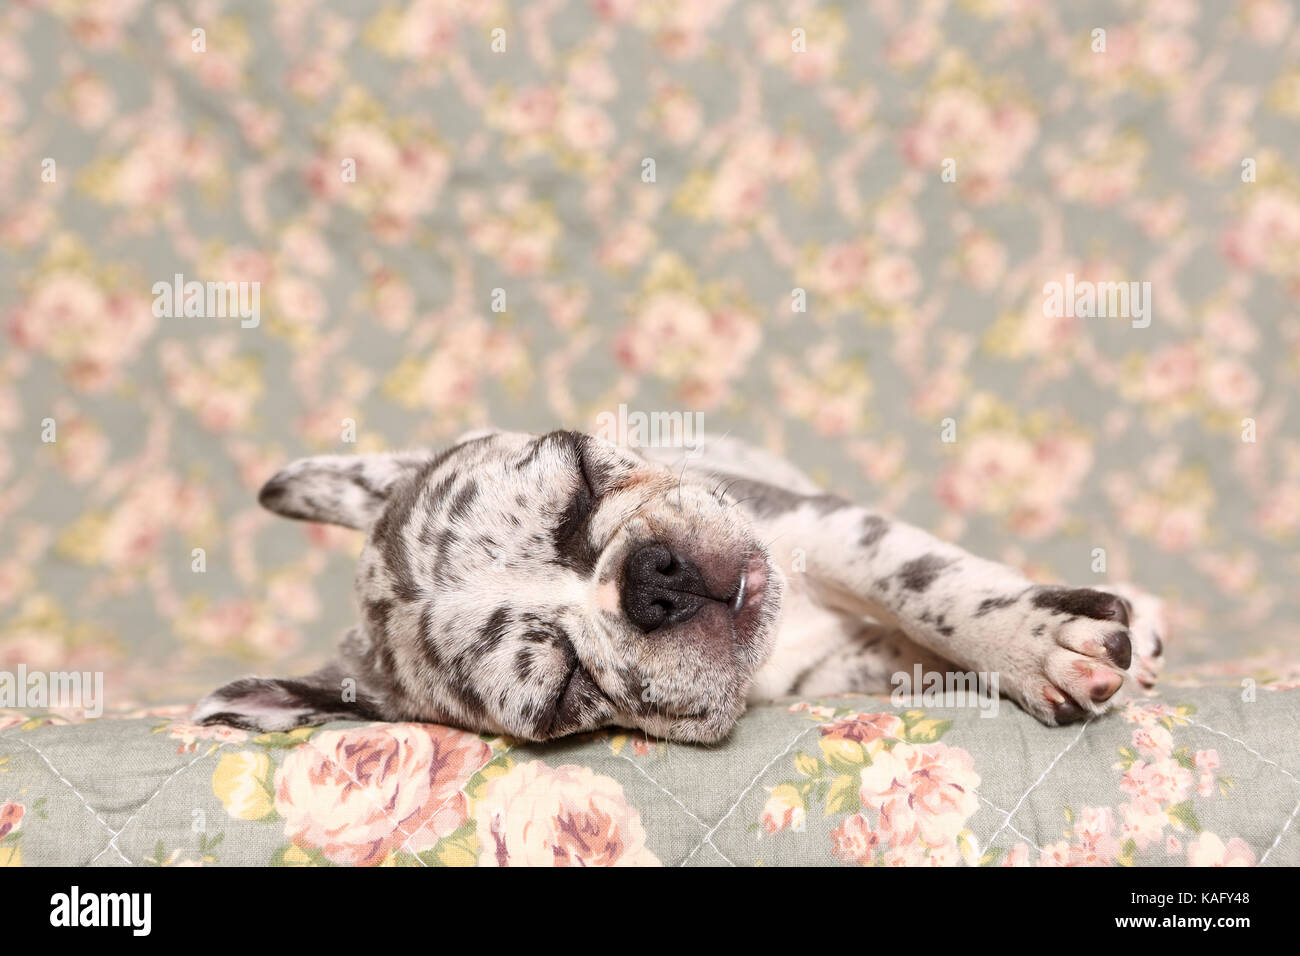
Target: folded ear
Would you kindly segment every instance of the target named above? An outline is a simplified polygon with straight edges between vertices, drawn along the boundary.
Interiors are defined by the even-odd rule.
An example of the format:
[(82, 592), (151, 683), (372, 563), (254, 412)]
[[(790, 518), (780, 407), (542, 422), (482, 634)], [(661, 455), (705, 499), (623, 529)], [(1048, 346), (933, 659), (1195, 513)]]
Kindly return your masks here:
[(259, 492), (259, 504), (271, 511), (290, 518), (335, 524), (363, 530), (374, 524), (393, 490), (433, 461), (435, 456), (431, 451), (347, 456), (318, 456), (295, 461), (272, 477)]
[(387, 719), (378, 700), (357, 688), (355, 681), (348, 681), (336, 666), (328, 666), (308, 676), (299, 679), (243, 678), (225, 685), (199, 702), (190, 719), (199, 724), (223, 724), (257, 732), (286, 731), (296, 727), (320, 724), (332, 720), (365, 720), (374, 721)]

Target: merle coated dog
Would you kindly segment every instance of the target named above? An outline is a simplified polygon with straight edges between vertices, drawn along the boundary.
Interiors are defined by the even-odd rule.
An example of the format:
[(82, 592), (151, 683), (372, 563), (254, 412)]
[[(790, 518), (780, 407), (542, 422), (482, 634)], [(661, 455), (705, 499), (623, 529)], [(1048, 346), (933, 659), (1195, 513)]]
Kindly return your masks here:
[(633, 450), (569, 430), (542, 435), (472, 432), (444, 451), (307, 458), (288, 466), (262, 487), (259, 502), (280, 515), (362, 529), (368, 534), (355, 579), (362, 622), (345, 632), (335, 662), (299, 679), (243, 678), (219, 689), (199, 703), (195, 719), (269, 732), (341, 718), (428, 721), (538, 741), (607, 726), (631, 727), (674, 740), (710, 742), (724, 738), (750, 699), (890, 690), (892, 675), (913, 670), (996, 673), (1001, 692), (1046, 725), (1066, 724), (1111, 708), (1125, 686), (1152, 684), (1161, 661), (1161, 603), (1137, 590), (1038, 586), (1010, 567), (974, 556), (919, 529), (826, 493), (789, 463), (733, 440), (709, 441), (690, 451)]

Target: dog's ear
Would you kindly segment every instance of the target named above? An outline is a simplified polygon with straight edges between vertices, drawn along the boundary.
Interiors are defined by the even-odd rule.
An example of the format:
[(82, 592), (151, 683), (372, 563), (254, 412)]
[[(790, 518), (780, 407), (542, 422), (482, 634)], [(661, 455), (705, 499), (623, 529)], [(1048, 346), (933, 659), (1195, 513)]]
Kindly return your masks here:
[(388, 720), (378, 699), (355, 687), (355, 681), (347, 682), (338, 667), (328, 666), (308, 676), (295, 679), (243, 678), (225, 685), (200, 701), (191, 715), (193, 722), (201, 724), (222, 724), (257, 732), (286, 731), (297, 727), (321, 724), (331, 720)]
[(290, 518), (335, 524), (357, 529), (367, 529), (376, 521), (393, 491), (404, 481), (413, 477), (436, 459), (431, 451), (347, 456), (319, 456), (297, 460), (274, 475), (259, 491), (259, 503), (268, 510)]

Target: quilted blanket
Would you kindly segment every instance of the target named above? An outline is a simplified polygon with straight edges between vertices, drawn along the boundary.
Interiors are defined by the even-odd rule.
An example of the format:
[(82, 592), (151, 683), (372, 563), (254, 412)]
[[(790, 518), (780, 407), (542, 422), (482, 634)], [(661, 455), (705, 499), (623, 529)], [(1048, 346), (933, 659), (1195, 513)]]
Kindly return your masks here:
[(423, 724), (345, 723), (261, 735), (188, 723), (178, 707), (83, 721), (49, 713), (0, 713), (0, 864), (357, 866), (562, 865), (1173, 865), (1300, 865), (1300, 679), (1275, 673), (1228, 684), (1189, 682), (1077, 727), (1046, 729), (1008, 703), (989, 717), (969, 708), (893, 705), (886, 699), (862, 697), (786, 701), (750, 710), (723, 745), (708, 747), (667, 743), (610, 731), (542, 746)]

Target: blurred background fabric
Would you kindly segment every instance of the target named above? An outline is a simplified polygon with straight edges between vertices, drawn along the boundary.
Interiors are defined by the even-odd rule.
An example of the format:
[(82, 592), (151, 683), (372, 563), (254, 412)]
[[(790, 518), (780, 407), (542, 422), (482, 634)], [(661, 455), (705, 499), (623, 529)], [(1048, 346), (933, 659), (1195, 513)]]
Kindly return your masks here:
[[(242, 672), (293, 674), (322, 661), (349, 624), (357, 532), (285, 522), (257, 509), (257, 486), (295, 456), (441, 444), (473, 426), (592, 429), (602, 411), (699, 411), (707, 429), (765, 443), (829, 486), (1050, 581), (1134, 580), (1172, 604), (1172, 671), (1223, 677), (1296, 668), (1300, 638), (1300, 10), (1285, 0), (1066, 4), (1013, 0), (848, 3), (595, 0), (349, 2), (218, 0), (169, 4), (19, 0), (0, 13), (0, 668), (106, 670), (109, 704), (187, 700)], [(1067, 278), (1151, 284), (1151, 321), (1044, 316), (1044, 285)], [(260, 320), (155, 315), (153, 287), (184, 280), (260, 283)]]

